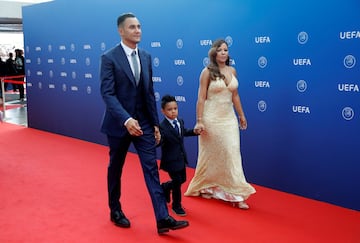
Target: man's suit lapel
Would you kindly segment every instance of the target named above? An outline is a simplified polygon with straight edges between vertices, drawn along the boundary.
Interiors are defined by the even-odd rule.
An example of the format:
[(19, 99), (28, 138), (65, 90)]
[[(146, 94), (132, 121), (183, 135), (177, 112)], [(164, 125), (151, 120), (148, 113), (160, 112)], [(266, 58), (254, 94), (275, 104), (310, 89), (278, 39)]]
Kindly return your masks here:
[(119, 44), (120, 53), (119, 57), (120, 55), (119, 61), (120, 59), (120, 64), (121, 64), (124, 70), (124, 71), (133, 84), (136, 86), (136, 81), (131, 69), (131, 67), (125, 52), (121, 45)]
[[(147, 59), (143, 51), (139, 48), (138, 49), (140, 62), (141, 68), (140, 77), (142, 77), (142, 82), (144, 83), (144, 87), (148, 87), (148, 81), (150, 80), (148, 76), (149, 75), (148, 70), (147, 68), (149, 64), (147, 63)], [(151, 76), (150, 78), (152, 78)]]

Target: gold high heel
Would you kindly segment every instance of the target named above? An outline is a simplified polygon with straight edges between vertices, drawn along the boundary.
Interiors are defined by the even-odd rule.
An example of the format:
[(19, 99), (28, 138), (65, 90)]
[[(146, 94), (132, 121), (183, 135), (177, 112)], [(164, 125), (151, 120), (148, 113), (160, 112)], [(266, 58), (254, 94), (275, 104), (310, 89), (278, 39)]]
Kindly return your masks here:
[(233, 207), (238, 207), (238, 208), (246, 210), (249, 209), (249, 205), (244, 201), (239, 201), (241, 202), (235, 202), (233, 203)]

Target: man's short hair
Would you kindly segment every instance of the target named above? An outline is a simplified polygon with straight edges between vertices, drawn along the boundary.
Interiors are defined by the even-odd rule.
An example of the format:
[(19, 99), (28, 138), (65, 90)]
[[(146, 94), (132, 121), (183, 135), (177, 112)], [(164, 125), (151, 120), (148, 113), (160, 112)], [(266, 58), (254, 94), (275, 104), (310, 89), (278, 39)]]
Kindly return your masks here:
[(125, 13), (121, 15), (120, 15), (117, 20), (117, 25), (118, 27), (122, 26), (122, 25), (127, 18), (135, 18), (136, 16), (134, 14), (130, 13)]

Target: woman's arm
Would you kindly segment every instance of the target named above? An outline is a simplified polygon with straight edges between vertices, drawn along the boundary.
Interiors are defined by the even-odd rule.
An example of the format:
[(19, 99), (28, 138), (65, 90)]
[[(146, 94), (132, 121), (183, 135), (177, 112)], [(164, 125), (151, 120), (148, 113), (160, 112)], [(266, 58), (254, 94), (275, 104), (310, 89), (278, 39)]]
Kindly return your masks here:
[(198, 132), (199, 133), (206, 129), (205, 128), (202, 122), (202, 120), (204, 108), (205, 101), (207, 97), (207, 90), (209, 85), (210, 79), (210, 74), (208, 69), (204, 68), (201, 73), (200, 75), (199, 82), (198, 97), (196, 105), (196, 116), (197, 116), (195, 128)]

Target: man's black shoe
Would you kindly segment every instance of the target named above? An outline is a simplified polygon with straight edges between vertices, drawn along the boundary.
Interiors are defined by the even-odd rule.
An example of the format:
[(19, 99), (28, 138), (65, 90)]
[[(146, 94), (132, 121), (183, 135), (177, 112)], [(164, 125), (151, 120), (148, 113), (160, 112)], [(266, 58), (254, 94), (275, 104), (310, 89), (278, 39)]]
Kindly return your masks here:
[(167, 183), (162, 183), (161, 185), (163, 189), (166, 201), (168, 204), (170, 201), (170, 193), (171, 191), (169, 187), (169, 182), (165, 182)]
[(173, 218), (170, 216), (167, 217), (167, 218), (160, 220), (157, 222), (157, 226), (158, 234), (162, 234), (168, 232), (170, 231), (168, 230), (175, 230), (187, 227), (189, 225), (188, 221), (178, 221)]
[(113, 223), (117, 226), (125, 228), (129, 228), (130, 226), (130, 222), (126, 217), (122, 211), (115, 211), (110, 213), (110, 218)]
[(186, 216), (186, 214), (185, 210), (181, 207), (173, 207), (172, 210), (176, 215), (181, 216)]

